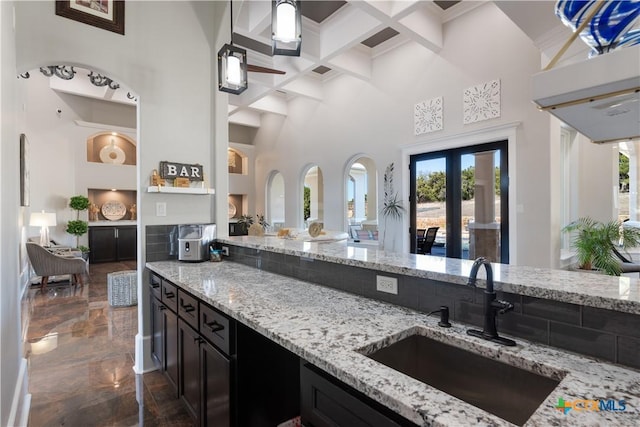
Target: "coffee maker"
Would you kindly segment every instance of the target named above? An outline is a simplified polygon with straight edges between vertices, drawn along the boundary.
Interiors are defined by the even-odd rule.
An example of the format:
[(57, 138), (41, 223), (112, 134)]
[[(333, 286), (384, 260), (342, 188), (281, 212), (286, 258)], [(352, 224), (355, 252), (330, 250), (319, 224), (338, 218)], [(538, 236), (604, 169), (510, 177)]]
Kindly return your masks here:
[(178, 226), (178, 242), (179, 246), (178, 257), (178, 261), (197, 262), (201, 262), (209, 259), (209, 248), (216, 238), (216, 224), (185, 224)]

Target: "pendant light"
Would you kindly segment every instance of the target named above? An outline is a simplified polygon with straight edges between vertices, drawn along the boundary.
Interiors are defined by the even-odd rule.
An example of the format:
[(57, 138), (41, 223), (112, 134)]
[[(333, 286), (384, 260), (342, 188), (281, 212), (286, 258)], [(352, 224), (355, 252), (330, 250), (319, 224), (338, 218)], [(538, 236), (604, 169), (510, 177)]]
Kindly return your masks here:
[(301, 19), (300, 0), (272, 0), (272, 55), (296, 56), (300, 56), (301, 44)]
[(226, 92), (234, 94), (239, 94), (248, 88), (247, 73), (247, 61), (246, 50), (233, 45), (233, 17), (232, 0), (230, 0), (231, 32), (231, 40), (230, 44), (226, 44), (219, 50), (217, 59), (218, 65), (218, 87), (220, 91)]

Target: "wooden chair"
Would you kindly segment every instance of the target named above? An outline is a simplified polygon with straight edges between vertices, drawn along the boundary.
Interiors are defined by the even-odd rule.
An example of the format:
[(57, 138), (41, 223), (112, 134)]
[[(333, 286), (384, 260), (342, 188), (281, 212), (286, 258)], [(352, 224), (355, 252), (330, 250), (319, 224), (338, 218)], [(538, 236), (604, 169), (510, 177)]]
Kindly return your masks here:
[(56, 255), (50, 252), (46, 249), (38, 244), (27, 241), (26, 246), (27, 253), (31, 264), (36, 274), (41, 277), (41, 291), (45, 290), (49, 277), (59, 275), (71, 275), (71, 281), (76, 287), (78, 282), (82, 288), (84, 285), (82, 276), (87, 270), (87, 262), (83, 259), (79, 257), (65, 257)]
[(422, 244), (420, 254), (431, 254), (431, 250), (436, 238), (439, 227), (431, 227), (426, 230), (424, 240)]

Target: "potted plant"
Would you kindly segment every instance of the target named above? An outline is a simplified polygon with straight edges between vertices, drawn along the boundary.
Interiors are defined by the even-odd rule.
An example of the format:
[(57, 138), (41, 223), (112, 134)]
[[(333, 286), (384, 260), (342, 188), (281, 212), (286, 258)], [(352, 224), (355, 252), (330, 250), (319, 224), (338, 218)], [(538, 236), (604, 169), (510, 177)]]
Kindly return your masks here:
[(387, 219), (397, 220), (401, 219), (405, 211), (405, 209), (402, 203), (394, 189), (393, 182), (394, 163), (392, 162), (386, 168), (383, 178), (383, 187), (384, 193), (383, 206), (381, 210), (381, 214), (384, 219), (384, 223), (383, 238), (381, 243), (384, 248), (386, 239), (387, 223)]
[(575, 233), (572, 240), (572, 246), (575, 250), (578, 263), (578, 268), (586, 270), (599, 270), (609, 275), (618, 276), (622, 273), (619, 259), (616, 254), (616, 245), (623, 249), (640, 246), (640, 229), (632, 227), (623, 227), (621, 222), (614, 220), (604, 223), (588, 217), (582, 217), (563, 228), (563, 232)]
[(76, 236), (76, 247), (81, 250), (84, 258), (86, 257), (89, 251), (88, 247), (79, 245), (79, 238), (88, 232), (88, 222), (79, 219), (80, 212), (88, 209), (90, 205), (89, 199), (81, 195), (70, 197), (69, 207), (70, 207), (76, 211), (76, 219), (68, 222), (67, 225), (66, 232), (75, 236)]
[(244, 235), (248, 234), (248, 230), (249, 228), (254, 222), (253, 216), (249, 215), (244, 215), (244, 214), (239, 217), (239, 218), (237, 222), (240, 228), (241, 232), (241, 234), (245, 234)]

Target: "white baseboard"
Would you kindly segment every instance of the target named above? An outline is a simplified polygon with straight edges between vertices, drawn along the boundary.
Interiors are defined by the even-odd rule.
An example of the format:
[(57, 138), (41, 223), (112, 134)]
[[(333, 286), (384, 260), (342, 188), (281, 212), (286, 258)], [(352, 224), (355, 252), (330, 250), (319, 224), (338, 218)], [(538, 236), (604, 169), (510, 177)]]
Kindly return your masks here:
[(27, 427), (31, 401), (31, 395), (28, 391), (28, 378), (27, 359), (21, 358), (20, 365), (10, 413), (8, 421), (8, 426), (13, 427)]
[(151, 356), (151, 336), (145, 336), (137, 334), (135, 338), (135, 357), (134, 372), (137, 374), (142, 374), (158, 370), (154, 363)]

